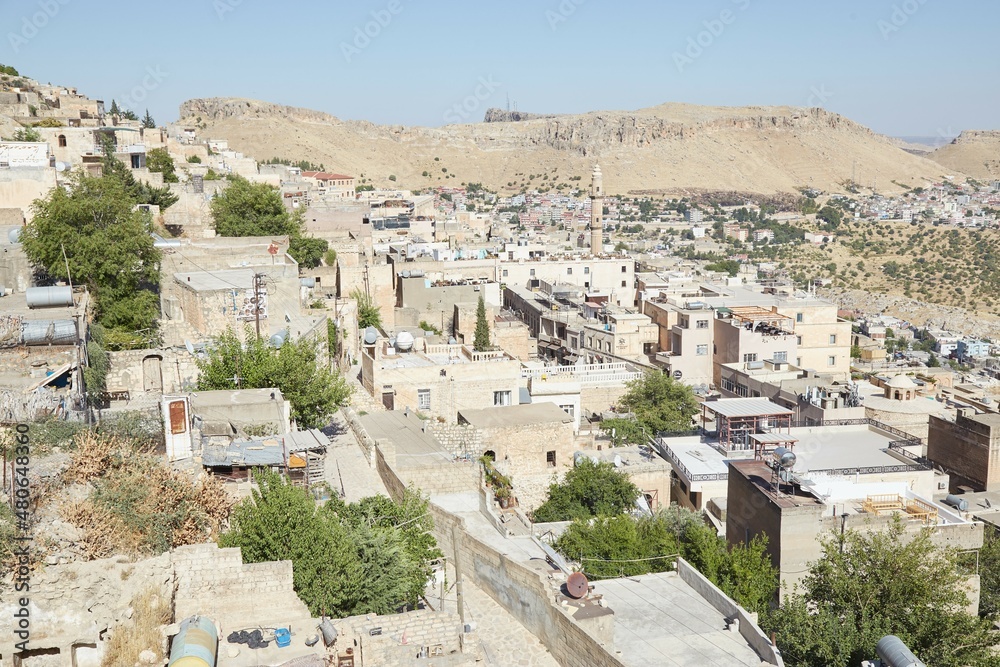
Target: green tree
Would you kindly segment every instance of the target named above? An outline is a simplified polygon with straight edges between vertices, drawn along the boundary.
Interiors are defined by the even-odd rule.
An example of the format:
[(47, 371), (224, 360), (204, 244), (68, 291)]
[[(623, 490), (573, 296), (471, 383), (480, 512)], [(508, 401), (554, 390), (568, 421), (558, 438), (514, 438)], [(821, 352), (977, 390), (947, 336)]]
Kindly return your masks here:
[(996, 619), (1000, 616), (1000, 533), (989, 524), (986, 524), (984, 535), (984, 543), (979, 553), (980, 591), (980, 597), (979, 614), (985, 618)]
[(478, 301), (476, 315), (476, 325), (474, 335), (474, 347), (475, 351), (482, 352), (491, 349), (490, 332), (490, 327), (488, 322), (484, 297), (480, 294)]
[(355, 548), (346, 529), (317, 510), (316, 504), (305, 490), (291, 485), (276, 472), (258, 469), (253, 475), (258, 487), (251, 490), (251, 496), (234, 508), (230, 518), (231, 530), (219, 537), (220, 547), (241, 547), (243, 562), (252, 563), (292, 560), (293, 566), (293, 584), (296, 592), (314, 615), (348, 616), (354, 613), (355, 601), (364, 584)]
[(355, 288), (351, 293), (351, 297), (356, 301), (358, 310), (358, 318), (359, 328), (363, 330), (372, 327), (380, 328), (382, 325), (382, 318), (380, 309), (375, 303), (371, 295), (363, 291), (359, 288)]
[(433, 527), (426, 500), (408, 489), (399, 505), (382, 496), (365, 499), (349, 506), (336, 498), (318, 509), (306, 490), (293, 486), (276, 473), (268, 470), (258, 470), (254, 475), (258, 488), (253, 490), (250, 498), (236, 507), (231, 516), (232, 529), (220, 537), (220, 546), (241, 547), (245, 562), (293, 561), (295, 591), (315, 615), (326, 614), (341, 617), (372, 613), (383, 614), (392, 613), (404, 604), (415, 605), (431, 573), (430, 563), (441, 555), (430, 532)]
[(319, 428), (327, 425), (333, 412), (348, 401), (351, 391), (343, 376), (319, 361), (317, 344), (309, 340), (287, 341), (276, 351), (264, 337), (257, 338), (251, 327), (247, 327), (246, 335), (247, 343), (242, 345), (232, 328), (216, 338), (207, 358), (197, 362), (201, 371), (198, 383), (198, 390), (212, 390), (241, 388), (278, 388), (291, 405), (293, 418), (300, 427)]
[(150, 150), (147, 154), (147, 167), (150, 172), (163, 173), (163, 181), (166, 183), (176, 183), (180, 181), (176, 173), (175, 162), (168, 152), (166, 148), (157, 148)]
[(740, 270), (740, 262), (733, 260), (723, 260), (705, 265), (705, 270), (710, 271), (722, 272), (729, 273), (730, 276), (736, 276)]
[(615, 516), (631, 509), (639, 495), (639, 490), (626, 474), (616, 469), (611, 463), (603, 462), (596, 463), (588, 459), (584, 459), (567, 473), (563, 481), (550, 485), (547, 500), (532, 513), (535, 522), (567, 521), (577, 519), (587, 519), (597, 516)]
[(33, 128), (23, 128), (15, 131), (15, 132), (12, 138), (14, 142), (20, 142), (37, 143), (42, 141), (42, 138), (39, 132)]
[(932, 353), (929, 358), (927, 363), (927, 367), (932, 368), (937, 368), (941, 366), (941, 364), (937, 356)]
[(120, 117), (121, 111), (117, 103), (113, 98), (109, 112), (112, 117)]
[(202, 162), (201, 158), (199, 156), (195, 155), (191, 155), (186, 158), (186, 162), (193, 164), (201, 164)]
[(142, 127), (146, 129), (155, 129), (157, 126), (147, 107), (144, 118), (142, 120)]
[(811, 566), (801, 589), (787, 595), (783, 604), (764, 621), (765, 630), (776, 632), (777, 641), (788, 667), (811, 667), (815, 665), (853, 667), (863, 660), (875, 658), (875, 644), (886, 634), (897, 634), (921, 660), (936, 667), (995, 666), (998, 661), (992, 650), (995, 640), (990, 631), (990, 622), (963, 612), (969, 601), (965, 592), (967, 574), (959, 568), (957, 553), (934, 545), (928, 528), (913, 536), (905, 534), (904, 522), (897, 518), (885, 530), (847, 531), (842, 535), (836, 533), (823, 540), (823, 556)]
[(838, 209), (828, 206), (824, 206), (817, 214), (817, 219), (825, 222), (827, 227), (832, 230), (839, 227), (843, 219), (843, 213)]
[(103, 177), (117, 180), (134, 200), (136, 204), (146, 204), (158, 206), (162, 212), (180, 200), (178, 196), (170, 191), (169, 187), (165, 186), (157, 188), (144, 181), (138, 181), (132, 173), (131, 169), (115, 157), (113, 144), (106, 140), (103, 147), (102, 171)]
[(155, 292), (159, 283), (160, 252), (153, 246), (151, 217), (136, 207), (136, 201), (117, 178), (111, 177), (98, 178), (78, 173), (72, 176), (69, 189), (55, 188), (45, 197), (33, 203), (34, 218), (23, 230), (21, 238), (28, 260), (54, 280), (69, 280), (78, 285), (86, 285), (94, 296), (96, 319), (107, 328), (106, 338), (109, 349), (128, 349), (148, 346), (155, 338), (156, 322), (159, 316), (159, 300)]
[(240, 176), (233, 176), (229, 186), (213, 199), (210, 206), (215, 230), (221, 236), (230, 237), (296, 235), (298, 230), (289, 212), (285, 207), (278, 189), (266, 183), (253, 183)]
[(139, 119), (135, 112), (130, 109), (125, 109), (121, 111), (121, 118), (125, 120), (134, 121), (138, 121)]
[(296, 234), (290, 238), (289, 253), (301, 267), (308, 268), (315, 268), (319, 266), (326, 252), (328, 251), (329, 245), (326, 240)]
[(620, 409), (632, 413), (633, 419), (618, 418), (602, 421), (602, 430), (610, 434), (614, 431), (613, 440), (616, 446), (642, 443), (661, 432), (684, 432), (692, 430), (692, 419), (699, 409), (699, 404), (691, 388), (658, 371), (653, 371), (627, 383), (628, 390), (619, 401)]

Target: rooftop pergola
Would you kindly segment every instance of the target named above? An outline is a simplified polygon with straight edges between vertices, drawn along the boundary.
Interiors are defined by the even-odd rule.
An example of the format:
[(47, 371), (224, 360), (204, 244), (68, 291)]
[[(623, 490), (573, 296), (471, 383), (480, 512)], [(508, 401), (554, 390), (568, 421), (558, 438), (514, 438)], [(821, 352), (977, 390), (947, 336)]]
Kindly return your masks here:
[(763, 461), (768, 453), (772, 452), (778, 447), (784, 447), (793, 451), (798, 439), (784, 434), (768, 433), (764, 434), (756, 433), (749, 436), (750, 441), (753, 443), (755, 459)]
[(766, 445), (783, 431), (785, 435), (782, 443), (796, 442), (794, 438), (789, 438), (793, 412), (764, 398), (730, 398), (703, 402), (702, 422), (716, 421), (718, 425), (718, 438), (720, 446), (727, 451), (735, 449), (748, 450), (752, 447), (757, 451), (759, 445), (751, 439), (753, 435), (767, 436), (761, 445)]
[(755, 306), (741, 306), (728, 308), (732, 318), (738, 325), (753, 331), (763, 333), (792, 333), (794, 328), (791, 324), (792, 318), (778, 313), (773, 310)]

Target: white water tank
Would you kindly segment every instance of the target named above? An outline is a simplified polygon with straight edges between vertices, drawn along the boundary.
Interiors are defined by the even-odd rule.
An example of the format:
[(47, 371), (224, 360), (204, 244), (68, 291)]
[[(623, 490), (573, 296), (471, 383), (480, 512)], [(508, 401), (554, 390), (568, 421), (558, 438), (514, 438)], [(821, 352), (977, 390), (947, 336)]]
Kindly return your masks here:
[(413, 335), (406, 331), (403, 331), (398, 334), (395, 341), (395, 346), (398, 351), (406, 352), (412, 350), (414, 343), (414, 339)]

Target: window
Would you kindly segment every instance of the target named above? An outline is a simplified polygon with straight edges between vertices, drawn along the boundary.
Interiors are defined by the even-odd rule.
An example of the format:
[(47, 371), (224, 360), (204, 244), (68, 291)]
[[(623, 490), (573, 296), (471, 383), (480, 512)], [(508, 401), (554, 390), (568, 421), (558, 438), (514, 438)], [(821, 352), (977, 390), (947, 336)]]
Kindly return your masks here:
[(573, 272), (572, 267), (568, 267), (567, 270), (567, 275), (572, 275)]
[(731, 393), (735, 393), (736, 387), (735, 383), (729, 378), (722, 378), (722, 386), (723, 390)]
[(627, 287), (627, 281), (623, 280), (622, 282), (621, 280), (621, 287)]
[(418, 403), (418, 410), (423, 411), (429, 411), (431, 408), (431, 404), (430, 389), (418, 389), (417, 393)]
[(708, 344), (703, 344), (701, 345), (697, 345), (696, 350), (696, 356), (707, 356), (708, 352)]
[(594, 348), (593, 347), (594, 345), (594, 341), (593, 336), (589, 336), (588, 339), (588, 347)]
[(546, 452), (546, 462), (548, 467), (556, 467), (556, 454), (555, 450), (551, 450)]
[(561, 409), (567, 414), (575, 419), (575, 406), (572, 404), (565, 405), (559, 405), (560, 409)]
[(505, 390), (503, 391), (494, 391), (494, 406), (510, 406), (511, 404), (512, 392), (509, 390)]
[(67, 139), (65, 135), (59, 135), (58, 140), (58, 146), (61, 147), (67, 147)]
[(531, 276), (529, 277), (535, 277), (535, 269), (530, 269), (529, 275)]
[(759, 359), (757, 353), (747, 353), (743, 355), (743, 362), (755, 362)]
[(798, 336), (796, 337), (797, 343), (798, 345), (802, 345), (802, 336)]
[(709, 320), (705, 319), (701, 319), (696, 321), (696, 329), (709, 329)]
[(508, 277), (508, 270), (506, 269), (505, 268), (502, 272), (502, 276), (504, 277)]
[(584, 267), (583, 273), (586, 275), (590, 273), (590, 271), (589, 267)]
[(606, 349), (609, 354), (612, 350), (612, 344), (610, 341), (606, 343)]
[(773, 360), (779, 362), (787, 362), (787, 351), (776, 351), (773, 356)]
[(795, 319), (797, 323), (801, 323), (804, 322), (804, 314), (800, 312), (795, 314), (796, 315)]
[(627, 266), (625, 265), (624, 264), (621, 268), (621, 272), (623, 273), (627, 273)]
[(796, 362), (796, 366), (800, 367), (801, 369), (802, 363), (802, 359), (801, 357), (797, 357)]
[(828, 366), (836, 366), (837, 360), (836, 356), (829, 356), (828, 359)]
[(837, 335), (835, 334), (830, 334), (829, 337), (829, 344), (834, 345), (837, 343)]

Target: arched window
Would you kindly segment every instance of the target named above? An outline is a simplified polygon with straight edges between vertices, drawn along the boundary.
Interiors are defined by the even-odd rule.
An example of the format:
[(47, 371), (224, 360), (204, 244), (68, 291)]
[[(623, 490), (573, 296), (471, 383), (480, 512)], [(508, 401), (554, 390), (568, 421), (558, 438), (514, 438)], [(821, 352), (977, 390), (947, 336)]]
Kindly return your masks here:
[(59, 147), (67, 147), (67, 141), (66, 136), (62, 134), (58, 136), (58, 143)]

